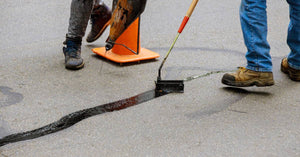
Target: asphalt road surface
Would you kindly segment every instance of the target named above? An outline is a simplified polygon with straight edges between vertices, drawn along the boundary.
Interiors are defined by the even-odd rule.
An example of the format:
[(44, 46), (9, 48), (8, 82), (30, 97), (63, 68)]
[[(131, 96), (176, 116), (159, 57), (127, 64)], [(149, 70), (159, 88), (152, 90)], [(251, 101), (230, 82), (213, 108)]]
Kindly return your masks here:
[[(49, 157), (58, 156), (65, 157), (106, 156), (110, 157), (127, 156), (133, 157), (148, 156), (159, 156), (228, 157), (252, 156), (300, 157), (300, 84), (292, 81), (285, 75), (280, 72), (280, 60), (290, 52), (286, 43), (287, 29), (289, 21), (288, 4), (281, 0), (268, 1), (268, 20), (269, 30), (268, 39), (271, 46), (271, 54), (273, 58), (275, 85), (267, 88), (252, 87), (248, 88), (230, 88), (220, 83), (224, 73), (235, 71), (237, 66), (244, 66), (246, 61), (244, 56), (246, 52), (239, 21), (239, 9), (240, 1), (232, 0), (200, 0), (188, 24), (177, 42), (162, 71), (163, 79), (186, 79), (184, 93), (169, 94), (140, 103), (122, 110), (100, 114), (87, 118), (63, 130), (33, 139), (11, 143), (0, 147), (0, 157), (21, 157), (28, 156)], [(91, 48), (104, 47), (109, 29), (98, 40), (91, 44), (83, 42), (82, 55), (86, 63), (84, 70), (72, 71), (64, 69), (64, 57), (62, 51), (63, 42), (67, 31), (71, 0), (30, 0), (24, 1), (0, 0), (0, 9), (0, 138), (13, 134), (33, 130), (55, 122), (65, 116), (81, 110), (133, 97), (154, 90), (158, 68), (173, 40), (190, 3), (182, 0), (149, 0), (141, 19), (141, 46), (161, 54), (160, 58), (153, 60), (121, 65), (111, 62), (92, 53)], [(111, 7), (111, 1), (105, 2)], [(89, 25), (87, 31), (91, 30)]]

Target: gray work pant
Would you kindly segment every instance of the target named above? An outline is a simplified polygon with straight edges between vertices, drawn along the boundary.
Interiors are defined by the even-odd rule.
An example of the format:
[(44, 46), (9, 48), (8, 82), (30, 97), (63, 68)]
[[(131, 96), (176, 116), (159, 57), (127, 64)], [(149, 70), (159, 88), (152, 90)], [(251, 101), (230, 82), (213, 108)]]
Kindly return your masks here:
[(67, 37), (68, 38), (77, 39), (81, 41), (83, 36), (85, 35), (86, 28), (88, 24), (89, 19), (92, 12), (92, 10), (94, 6), (95, 5), (103, 3), (103, 0), (72, 0), (71, 5), (70, 15), (69, 22)]

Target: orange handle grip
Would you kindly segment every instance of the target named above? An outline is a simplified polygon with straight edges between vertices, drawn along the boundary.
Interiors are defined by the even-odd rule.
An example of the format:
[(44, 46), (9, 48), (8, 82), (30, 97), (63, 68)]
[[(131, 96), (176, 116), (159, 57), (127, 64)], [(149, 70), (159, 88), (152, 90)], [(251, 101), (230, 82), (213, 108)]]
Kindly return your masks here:
[(185, 17), (184, 18), (178, 31), (178, 33), (181, 33), (189, 20), (189, 19), (193, 12), (199, 0), (193, 0), (191, 5), (190, 6), (188, 11), (187, 12)]
[(189, 20), (189, 17), (187, 16), (185, 16), (178, 31), (178, 33), (181, 33)]

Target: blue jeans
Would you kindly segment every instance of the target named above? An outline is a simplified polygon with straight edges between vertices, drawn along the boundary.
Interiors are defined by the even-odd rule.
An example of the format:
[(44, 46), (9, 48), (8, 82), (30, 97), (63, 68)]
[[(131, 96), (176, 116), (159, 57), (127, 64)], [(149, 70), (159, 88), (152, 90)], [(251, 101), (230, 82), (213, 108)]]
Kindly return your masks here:
[[(267, 72), (272, 72), (272, 62), (270, 52), (270, 46), (267, 40), (267, 34), (268, 30), (267, 25), (266, 0), (242, 0), (240, 10), (240, 17), (242, 29), (243, 31), (244, 41), (247, 48), (246, 58), (247, 60), (247, 66), (246, 68), (254, 71)], [(300, 0), (287, 0), (290, 6), (290, 25), (289, 23), (287, 42), (291, 50), (288, 56), (288, 63), (292, 68), (300, 70)]]

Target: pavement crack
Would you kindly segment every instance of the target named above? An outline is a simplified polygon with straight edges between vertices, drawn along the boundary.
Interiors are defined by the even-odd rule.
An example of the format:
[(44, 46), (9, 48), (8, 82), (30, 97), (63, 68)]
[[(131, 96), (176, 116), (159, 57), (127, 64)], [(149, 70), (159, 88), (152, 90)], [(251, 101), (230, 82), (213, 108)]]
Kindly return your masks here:
[(90, 117), (108, 112), (111, 112), (120, 110), (137, 105), (142, 103), (153, 99), (157, 97), (165, 95), (170, 93), (162, 93), (162, 95), (156, 96), (155, 94), (155, 90), (150, 90), (132, 97), (113, 102), (91, 108), (85, 109), (75, 112), (74, 112), (63, 117), (57, 121), (37, 129), (30, 131), (23, 132), (9, 135), (4, 137), (0, 139), (0, 147), (5, 145), (11, 143), (28, 140), (33, 139), (50, 134), (66, 129), (83, 120)]
[(247, 114), (249, 112), (235, 110), (231, 109), (227, 110), (230, 111), (240, 113)]
[[(156, 95), (155, 90), (150, 90), (132, 97), (113, 102), (107, 104), (101, 105), (91, 108), (84, 109), (67, 115), (63, 117), (57, 121), (37, 129), (30, 131), (23, 132), (9, 135), (4, 137), (0, 139), (0, 147), (5, 145), (11, 143), (28, 140), (36, 138), (57, 132), (66, 129), (83, 120), (90, 117), (108, 112), (118, 111), (129, 107), (134, 106), (153, 99), (170, 93), (172, 92), (164, 92), (160, 95)], [(221, 104), (217, 104), (218, 107), (214, 108), (210, 108), (200, 113), (193, 113), (199, 115), (209, 115), (220, 112), (228, 107), (229, 105), (238, 101), (248, 94), (244, 90), (242, 95), (237, 96), (237, 98), (228, 101), (228, 103), (223, 104), (223, 101)], [(185, 81), (190, 81), (199, 78), (206, 77), (210, 75), (224, 72), (226, 71), (213, 71), (202, 75), (192, 76), (185, 79)]]
[(186, 82), (191, 81), (196, 79), (205, 77), (209, 76), (213, 74), (223, 73), (228, 72), (232, 72), (230, 71), (213, 71), (209, 72), (205, 74), (192, 76), (188, 77), (183, 80)]

